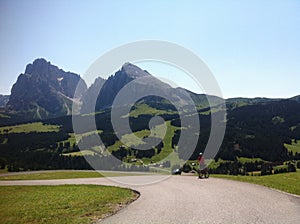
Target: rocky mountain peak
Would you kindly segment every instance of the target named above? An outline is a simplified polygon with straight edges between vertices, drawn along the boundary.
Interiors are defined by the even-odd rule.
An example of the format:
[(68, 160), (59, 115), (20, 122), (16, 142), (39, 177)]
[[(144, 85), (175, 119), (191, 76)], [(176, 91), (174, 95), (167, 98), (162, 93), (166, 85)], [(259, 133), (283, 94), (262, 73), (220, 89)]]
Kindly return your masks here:
[(9, 99), (9, 95), (4, 95), (0, 94), (0, 107), (5, 107)]
[(134, 79), (140, 77), (148, 76), (150, 75), (147, 71), (143, 70), (137, 66), (132, 64), (128, 62), (126, 62), (122, 67), (120, 71), (121, 74), (125, 74), (130, 77)]
[(84, 82), (79, 75), (71, 72), (66, 72), (42, 58), (38, 58), (33, 63), (26, 66), (25, 73), (19, 75), (17, 82), (13, 85), (10, 98), (7, 105), (9, 109), (20, 111), (36, 111), (36, 117), (39, 118), (64, 115), (70, 113), (75, 91), (79, 82), (83, 83), (80, 87), (78, 98), (84, 93), (87, 88)]
[(32, 64), (28, 64), (26, 67), (25, 72), (25, 74), (45, 74), (51, 65), (49, 61), (48, 63), (45, 59), (41, 58), (38, 58), (40, 59), (36, 59)]
[(107, 79), (103, 85), (98, 96), (97, 96), (96, 107), (93, 109), (99, 110), (111, 107), (114, 100), (117, 95), (121, 89), (129, 83), (135, 80), (134, 84), (130, 86), (133, 94), (143, 95), (142, 93), (150, 90), (150, 89), (157, 93), (167, 91), (172, 88), (167, 84), (162, 82), (156, 78), (146, 71), (141, 69), (137, 66), (130, 63), (125, 63), (121, 68), (121, 69)]

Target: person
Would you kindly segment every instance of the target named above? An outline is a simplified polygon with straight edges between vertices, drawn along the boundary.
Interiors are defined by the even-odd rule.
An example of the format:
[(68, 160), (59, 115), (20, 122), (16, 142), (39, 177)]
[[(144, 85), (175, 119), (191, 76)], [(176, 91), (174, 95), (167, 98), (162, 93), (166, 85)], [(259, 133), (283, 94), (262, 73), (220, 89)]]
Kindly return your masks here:
[(198, 160), (199, 166), (199, 170), (198, 175), (199, 173), (199, 178), (202, 178), (203, 173), (204, 175), (204, 177), (208, 178), (208, 174), (207, 167), (205, 163), (205, 159), (204, 158), (203, 153), (199, 153)]

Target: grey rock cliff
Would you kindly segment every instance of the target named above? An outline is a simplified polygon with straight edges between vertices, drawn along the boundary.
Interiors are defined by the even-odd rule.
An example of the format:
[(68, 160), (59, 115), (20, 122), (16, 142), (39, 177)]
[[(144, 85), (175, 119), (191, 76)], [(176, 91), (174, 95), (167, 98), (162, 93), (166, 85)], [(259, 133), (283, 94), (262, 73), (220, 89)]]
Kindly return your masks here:
[[(35, 111), (36, 118), (42, 118), (58, 116), (70, 114), (76, 88), (79, 82), (84, 83), (80, 76), (71, 72), (66, 72), (43, 59), (36, 59), (33, 63), (26, 66), (25, 73), (19, 75), (17, 82), (13, 85), (7, 106), (10, 110), (21, 111)], [(77, 92), (78, 94), (77, 98), (85, 92), (87, 88), (85, 84), (82, 84)]]

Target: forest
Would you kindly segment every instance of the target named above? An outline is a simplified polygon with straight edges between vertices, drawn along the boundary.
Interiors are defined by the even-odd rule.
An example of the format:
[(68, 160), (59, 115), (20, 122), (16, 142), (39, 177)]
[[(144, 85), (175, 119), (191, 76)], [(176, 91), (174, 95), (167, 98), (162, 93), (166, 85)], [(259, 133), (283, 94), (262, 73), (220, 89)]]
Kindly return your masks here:
[[(162, 139), (158, 145), (149, 145), (149, 150), (138, 150), (130, 147), (125, 148), (121, 145), (109, 151), (109, 153), (98, 152), (93, 149), (98, 143), (93, 140), (98, 134), (106, 148), (118, 145), (120, 140), (113, 130), (109, 108), (95, 115), (95, 119), (98, 133), (85, 134), (93, 129), (89, 124), (88, 115), (80, 116), (81, 122), (85, 124), (79, 132), (82, 136), (79, 142), (69, 140), (74, 132), (72, 125), (72, 117), (68, 116), (49, 119), (41, 121), (44, 125), (59, 125), (59, 131), (38, 132), (40, 131), (17, 133), (6, 131), (6, 124), (1, 124), (3, 130), (0, 134), (0, 168), (6, 168), (10, 171), (51, 169), (89, 169), (93, 168), (123, 170), (129, 169), (138, 170), (149, 170), (149, 166), (135, 163), (126, 166), (121, 162), (140, 161), (151, 161), (166, 152), (176, 152), (179, 159), (195, 161), (199, 153), (204, 151), (210, 134), (211, 122), (211, 114), (199, 109), (198, 114), (188, 114), (189, 117), (198, 116), (200, 123), (200, 129), (198, 133), (198, 141), (192, 155), (186, 155), (186, 151), (189, 146), (189, 139), (185, 139), (186, 143), (178, 147), (178, 141), (182, 132), (186, 131), (188, 127), (182, 127), (179, 116), (169, 104), (163, 101), (154, 103), (150, 100), (148, 107), (166, 111), (159, 115), (170, 124), (174, 131), (171, 139), (170, 148)], [(300, 161), (300, 153), (296, 151), (290, 151), (284, 146), (300, 139), (300, 103), (290, 100), (275, 101), (245, 105), (238, 107), (227, 107), (226, 123), (219, 116), (218, 125), (226, 125), (226, 130), (223, 142), (219, 151), (215, 158), (208, 158), (217, 161), (222, 161), (219, 166), (211, 169), (211, 173), (224, 173), (239, 174), (259, 169), (266, 173), (272, 168), (289, 161)], [(130, 127), (133, 133), (143, 132), (148, 133), (150, 129), (148, 123), (154, 115), (144, 111), (137, 116), (129, 118)], [(266, 162), (258, 162), (239, 163), (238, 158), (259, 158)], [(96, 152), (84, 157), (74, 153), (80, 151), (79, 148)], [(11, 120), (11, 126), (20, 124), (18, 118), (15, 123)], [(287, 165), (288, 171), (293, 169), (291, 165)], [(169, 161), (168, 166), (176, 165)], [(138, 108), (133, 106), (132, 111)], [(95, 164), (91, 167), (90, 163)]]

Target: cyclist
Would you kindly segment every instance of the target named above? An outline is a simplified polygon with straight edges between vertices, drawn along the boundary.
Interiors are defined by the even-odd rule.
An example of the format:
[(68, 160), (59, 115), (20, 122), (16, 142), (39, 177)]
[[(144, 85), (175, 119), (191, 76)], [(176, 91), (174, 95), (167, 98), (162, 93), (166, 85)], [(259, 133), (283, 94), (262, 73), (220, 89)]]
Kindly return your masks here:
[(208, 172), (207, 167), (205, 163), (205, 159), (204, 158), (203, 153), (199, 153), (198, 160), (199, 166), (199, 170), (198, 175), (199, 173), (199, 178), (203, 178), (202, 174), (203, 175), (204, 175), (205, 178), (208, 178)]

